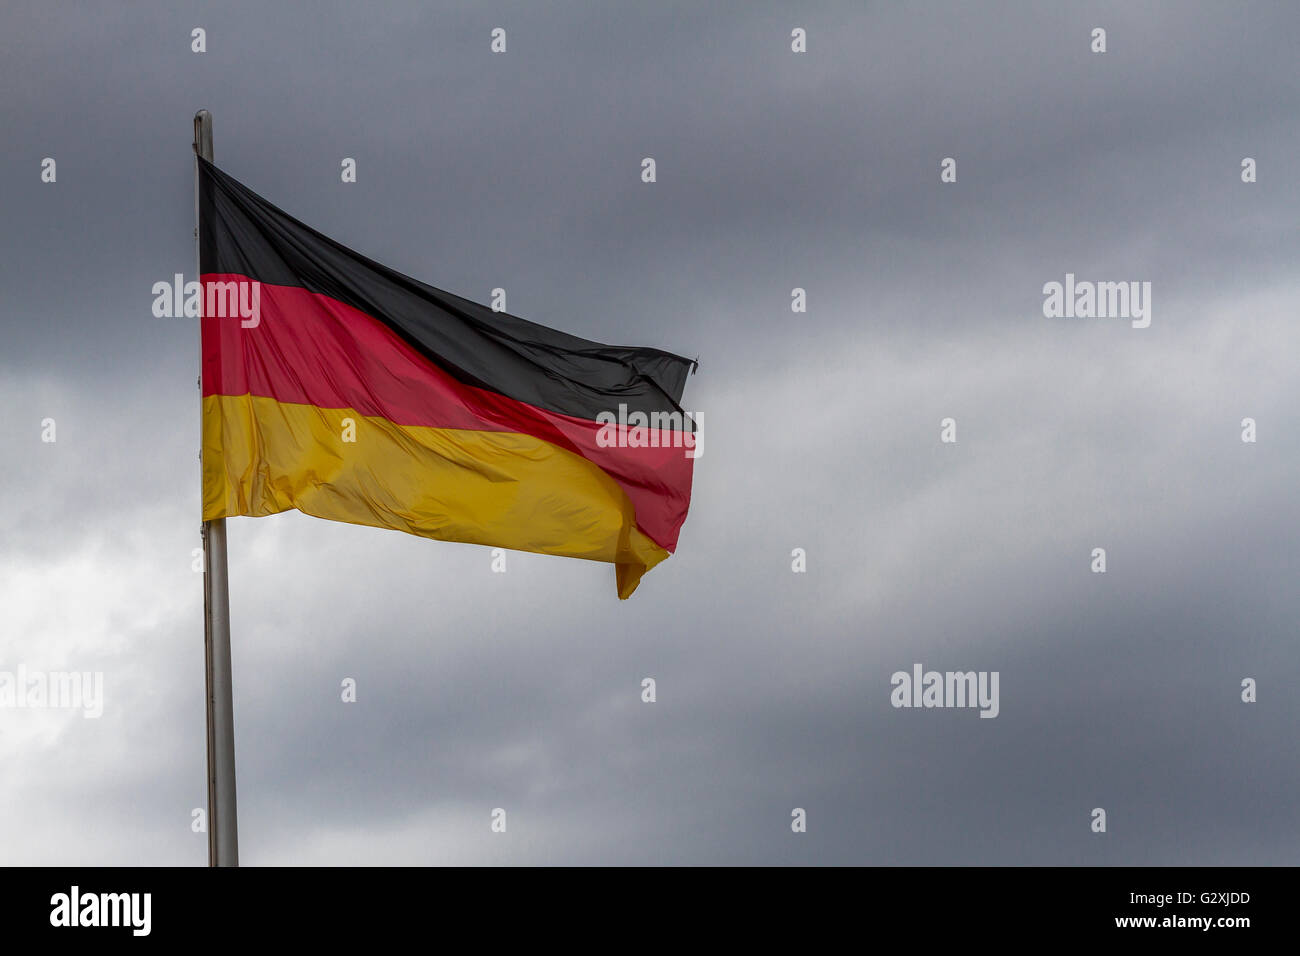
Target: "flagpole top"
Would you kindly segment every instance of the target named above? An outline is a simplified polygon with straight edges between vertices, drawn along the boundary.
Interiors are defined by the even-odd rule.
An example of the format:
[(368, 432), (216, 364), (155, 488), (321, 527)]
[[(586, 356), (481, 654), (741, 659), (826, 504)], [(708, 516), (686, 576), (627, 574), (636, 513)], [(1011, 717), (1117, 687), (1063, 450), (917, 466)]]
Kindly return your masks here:
[(194, 149), (197, 155), (211, 162), (213, 157), (212, 115), (207, 109), (199, 109), (194, 116)]

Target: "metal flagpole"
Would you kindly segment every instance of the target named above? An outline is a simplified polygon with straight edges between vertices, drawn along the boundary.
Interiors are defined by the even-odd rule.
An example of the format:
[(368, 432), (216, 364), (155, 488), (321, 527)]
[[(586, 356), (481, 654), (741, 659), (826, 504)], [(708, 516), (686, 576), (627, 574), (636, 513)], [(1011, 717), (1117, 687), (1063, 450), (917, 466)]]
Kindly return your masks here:
[[(203, 522), (206, 698), (209, 866), (238, 866), (238, 848), (232, 678), (229, 614), (227, 544), (224, 518)], [(196, 155), (213, 162), (212, 116), (208, 110), (200, 110), (194, 116), (194, 150)], [(195, 204), (197, 276), (201, 284), (201, 260), (197, 260), (200, 220), (198, 163), (196, 158)], [(202, 397), (202, 361), (199, 382)]]

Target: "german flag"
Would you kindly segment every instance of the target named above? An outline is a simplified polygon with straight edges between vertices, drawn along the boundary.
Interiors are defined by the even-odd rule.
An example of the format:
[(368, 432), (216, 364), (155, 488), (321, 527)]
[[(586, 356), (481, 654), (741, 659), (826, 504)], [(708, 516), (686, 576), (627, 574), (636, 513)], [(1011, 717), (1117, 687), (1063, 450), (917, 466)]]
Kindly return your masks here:
[(321, 518), (408, 532), (420, 536), (613, 563), (619, 598), (629, 597), (644, 574), (674, 551), (689, 504), (695, 436), (679, 404), (693, 361), (658, 349), (605, 346), (554, 330), (430, 287), (363, 257), (283, 212), (203, 159), (199, 159), (200, 264), (202, 291), (203, 519), (267, 515), (295, 509)]

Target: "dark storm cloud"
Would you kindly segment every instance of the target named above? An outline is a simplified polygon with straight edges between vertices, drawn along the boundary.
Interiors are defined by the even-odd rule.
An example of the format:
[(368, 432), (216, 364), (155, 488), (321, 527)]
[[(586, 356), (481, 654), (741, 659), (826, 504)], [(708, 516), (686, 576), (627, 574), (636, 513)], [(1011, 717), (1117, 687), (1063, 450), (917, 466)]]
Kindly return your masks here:
[[(1295, 588), (1295, 302), (1296, 11), (1289, 4), (897, 5), (462, 6), (242, 4), (221, 7), (38, 8), (3, 13), (3, 290), (0, 663), (104, 670), (105, 717), (1, 712), (0, 842), (10, 862), (202, 862), (206, 840), (189, 832), (190, 809), (204, 805), (201, 588), (189, 564), (197, 539), (196, 329), (150, 314), (152, 283), (194, 273), (191, 114), (213, 110), (217, 164), (291, 213), (390, 266), (474, 299), (504, 285), (512, 311), (587, 337), (701, 355), (685, 404), (704, 412), (705, 450), (680, 548), (624, 605), (613, 601), (608, 567), (511, 553), (507, 575), (491, 574), (488, 551), (290, 516), (230, 521), (242, 853), (245, 863), (440, 862), (1286, 863), (1296, 856)], [(1153, 325), (1043, 318), (1041, 287), (1064, 276), (1154, 283)], [(1001, 714), (893, 709), (891, 672), (924, 666), (1001, 672)], [(958, 419), (958, 445), (938, 444), (939, 419)], [(1261, 679), (1259, 704), (1238, 702), (1244, 676)], [(1091, 27), (1108, 28), (1108, 54), (1087, 52)], [(1094, 805), (1111, 814), (1106, 837), (1087, 831)], [(1259, 419), (1259, 445), (1238, 441), (1243, 416)], [(791, 27), (808, 28), (809, 53), (789, 53)], [(487, 33), (506, 28), (510, 52), (492, 57)], [(508, 835), (488, 832), (491, 808), (508, 809)], [(958, 158), (958, 183), (937, 182), (942, 157)], [(342, 157), (358, 159), (358, 184), (338, 183)], [(1241, 157), (1259, 160), (1259, 183), (1240, 183)], [(43, 156), (58, 159), (58, 184), (38, 182)], [(1095, 546), (1108, 548), (1108, 574), (1087, 572)], [(809, 810), (809, 833), (789, 832), (792, 807)], [(808, 289), (809, 313), (790, 313), (792, 287)], [(792, 548), (808, 549), (809, 573), (790, 573)], [(658, 160), (658, 183), (638, 181), (643, 156)], [(208, 30), (208, 53), (189, 52), (192, 27)], [(339, 702), (342, 678), (358, 680), (358, 703)], [(644, 676), (658, 679), (658, 703), (640, 703)], [(39, 441), (44, 417), (57, 419), (58, 443)]]

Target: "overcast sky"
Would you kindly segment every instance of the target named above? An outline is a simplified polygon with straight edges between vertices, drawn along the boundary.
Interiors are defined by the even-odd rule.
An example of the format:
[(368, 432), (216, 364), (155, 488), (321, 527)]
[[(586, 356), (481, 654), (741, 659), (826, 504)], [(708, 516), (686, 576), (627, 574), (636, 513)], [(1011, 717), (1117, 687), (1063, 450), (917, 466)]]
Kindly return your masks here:
[[(103, 672), (104, 713), (0, 708), (0, 863), (203, 865), (208, 847), (190, 817), (206, 800), (201, 576), (190, 570), (199, 527), (197, 323), (152, 316), (152, 284), (194, 274), (192, 114), (213, 111), (216, 164), (276, 204), (356, 250), (438, 287), (481, 301), (503, 286), (511, 312), (595, 340), (701, 356), (682, 404), (703, 414), (704, 450), (678, 552), (619, 603), (610, 566), (513, 552), (496, 575), (489, 550), (290, 515), (229, 520), (241, 862), (248, 864), (838, 863), (885, 864), (1294, 864), (1300, 853), (1297, 534), (1300, 76), (1294, 64), (1300, 11), (1290, 3), (567, 4), (285, 3), (8, 4), (0, 15), (0, 492), (0, 670)], [(891, 707), (892, 673), (924, 668), (999, 672), (1000, 713)], [(1043, 285), (1065, 278), (1152, 283), (1151, 322), (1043, 316)], [(341, 158), (357, 159), (358, 182), (340, 182)], [(1258, 703), (1242, 703), (1242, 679), (1258, 680)], [(944, 157), (957, 159), (957, 182), (939, 182)], [(791, 312), (792, 288), (807, 289), (807, 313)], [(642, 158), (656, 159), (657, 183), (641, 182)], [(1105, 27), (1107, 52), (1091, 53), (1093, 27)], [(1242, 158), (1257, 161), (1258, 182), (1242, 183)], [(791, 52), (793, 28), (807, 30), (807, 53)], [(792, 809), (806, 809), (807, 833), (791, 832)], [(940, 420), (952, 417), (958, 441), (940, 442)], [(806, 549), (807, 573), (792, 573), (792, 549)], [(507, 833), (489, 830), (496, 807), (507, 810)], [(1256, 419), (1258, 442), (1241, 441), (1244, 417)], [(191, 52), (193, 28), (206, 29), (206, 53)]]

